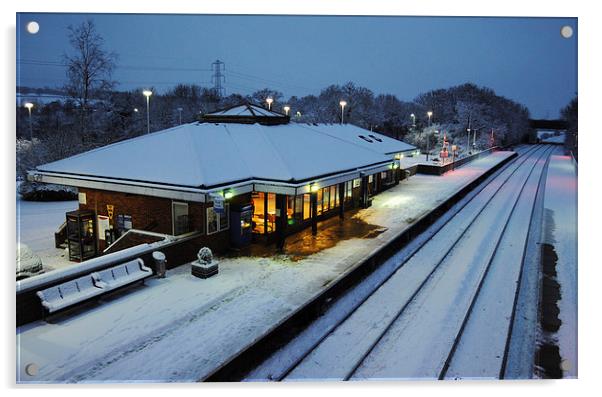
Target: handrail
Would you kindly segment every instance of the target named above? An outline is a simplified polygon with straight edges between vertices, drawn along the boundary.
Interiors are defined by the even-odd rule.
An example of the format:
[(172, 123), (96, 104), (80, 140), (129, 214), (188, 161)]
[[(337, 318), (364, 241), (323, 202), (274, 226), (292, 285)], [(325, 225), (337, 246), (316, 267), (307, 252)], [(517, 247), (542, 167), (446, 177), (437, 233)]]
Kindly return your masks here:
[(128, 229), (127, 231), (118, 238), (111, 244), (104, 249), (103, 253), (108, 251), (111, 247), (131, 233), (133, 233), (150, 236), (155, 237), (159, 237), (163, 239), (164, 240), (168, 240), (173, 239), (174, 236), (153, 232), (137, 229)]

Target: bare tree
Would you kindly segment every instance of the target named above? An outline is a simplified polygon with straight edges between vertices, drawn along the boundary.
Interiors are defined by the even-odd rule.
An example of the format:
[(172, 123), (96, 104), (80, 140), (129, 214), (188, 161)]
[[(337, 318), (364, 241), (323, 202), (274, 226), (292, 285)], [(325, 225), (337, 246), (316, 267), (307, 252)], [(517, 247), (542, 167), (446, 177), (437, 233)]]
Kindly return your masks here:
[(103, 47), (105, 40), (97, 33), (93, 20), (87, 20), (77, 26), (68, 26), (68, 33), (69, 41), (74, 51), (71, 55), (65, 54), (64, 59), (67, 66), (67, 74), (68, 82), (65, 88), (68, 93), (80, 108), (80, 126), (83, 140), (87, 127), (87, 113), (89, 109), (91, 99), (98, 95), (111, 89), (115, 85), (111, 79), (117, 57), (115, 53), (106, 51)]

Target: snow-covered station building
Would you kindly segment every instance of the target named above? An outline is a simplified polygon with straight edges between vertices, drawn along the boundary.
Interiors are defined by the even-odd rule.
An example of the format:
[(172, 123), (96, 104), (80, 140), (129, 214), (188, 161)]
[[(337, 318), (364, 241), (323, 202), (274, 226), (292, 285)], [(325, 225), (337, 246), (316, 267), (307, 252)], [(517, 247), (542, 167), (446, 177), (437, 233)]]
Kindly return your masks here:
[(242, 246), (254, 242), (275, 242), (282, 245), (286, 236), (309, 226), (317, 233), (317, 222), (331, 216), (343, 216), (346, 209), (369, 206), (373, 195), (399, 182), (404, 177), (398, 159), (415, 153), (416, 148), (404, 142), (348, 124), (308, 124), (291, 122), (288, 116), (251, 104), (244, 104), (221, 111), (204, 115), (201, 121), (182, 125), (119, 142), (58, 161), (39, 166), (29, 174), (30, 180), (77, 187), (79, 192), (79, 210), (67, 214), (66, 233), (77, 234), (80, 243), (68, 246), (79, 255), (71, 255), (75, 261), (115, 250), (111, 243), (118, 239), (120, 250), (140, 243), (140, 235), (128, 242), (118, 238), (131, 229), (172, 236), (195, 236), (195, 244), (222, 251), (232, 246)]

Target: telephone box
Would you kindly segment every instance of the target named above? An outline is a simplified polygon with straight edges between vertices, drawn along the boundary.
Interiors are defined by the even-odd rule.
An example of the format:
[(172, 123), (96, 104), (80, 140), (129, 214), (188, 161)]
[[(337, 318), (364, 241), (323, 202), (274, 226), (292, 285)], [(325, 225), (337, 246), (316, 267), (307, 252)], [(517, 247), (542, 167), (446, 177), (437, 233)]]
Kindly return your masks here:
[(66, 213), (66, 219), (67, 235), (69, 255), (69, 260), (74, 261), (81, 262), (94, 257), (97, 255), (96, 234), (95, 215), (93, 211), (85, 210), (76, 210)]

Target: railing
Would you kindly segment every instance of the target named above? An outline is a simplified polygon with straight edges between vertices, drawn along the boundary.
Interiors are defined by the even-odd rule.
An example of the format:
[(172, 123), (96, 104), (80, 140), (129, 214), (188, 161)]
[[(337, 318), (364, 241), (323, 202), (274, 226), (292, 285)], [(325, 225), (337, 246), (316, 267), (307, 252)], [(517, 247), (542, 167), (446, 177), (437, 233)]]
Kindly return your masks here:
[(501, 147), (496, 146), (480, 152), (457, 160), (442, 166), (437, 165), (425, 164), (418, 164), (417, 168), (417, 172), (420, 173), (434, 175), (441, 175), (451, 170), (459, 167), (469, 162), (488, 155), (495, 151), (501, 150)]
[(55, 247), (58, 248), (62, 248), (61, 246), (66, 243), (67, 237), (67, 224), (65, 220), (54, 235), (55, 241)]
[(123, 240), (128, 236), (133, 233), (141, 235), (149, 236), (159, 238), (165, 240), (174, 240), (175, 238), (170, 235), (136, 229), (129, 229), (124, 233), (111, 244), (104, 249), (103, 254), (109, 251), (111, 247), (115, 246), (117, 243)]

